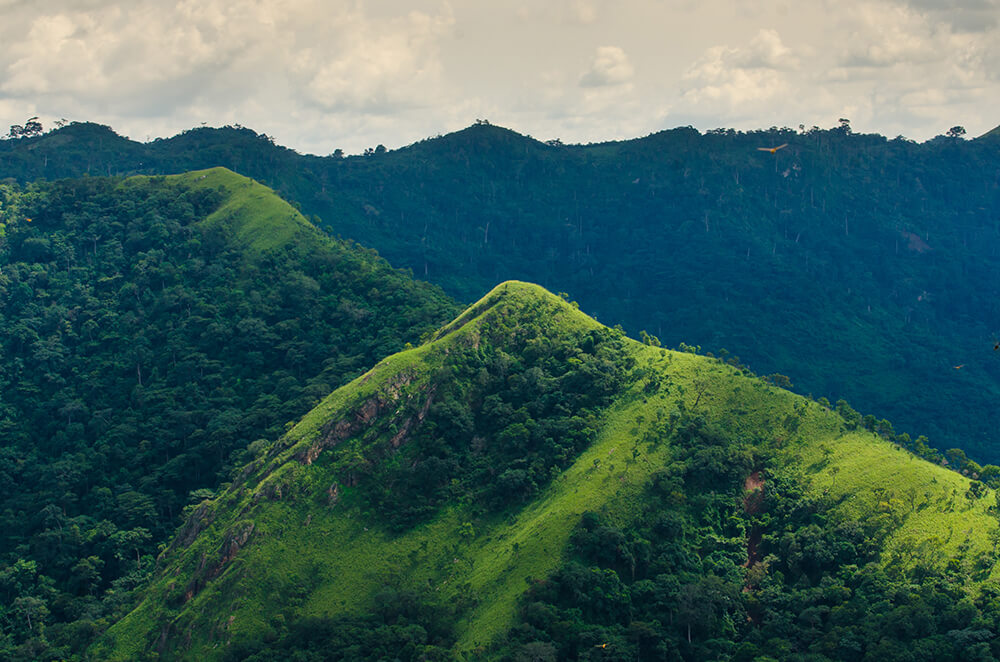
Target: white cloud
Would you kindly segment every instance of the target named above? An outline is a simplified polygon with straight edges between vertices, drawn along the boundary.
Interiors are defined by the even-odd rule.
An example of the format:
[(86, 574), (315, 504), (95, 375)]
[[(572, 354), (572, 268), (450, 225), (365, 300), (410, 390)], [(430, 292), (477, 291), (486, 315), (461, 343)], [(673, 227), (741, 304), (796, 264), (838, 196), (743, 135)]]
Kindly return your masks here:
[(711, 48), (683, 74), (683, 80), (687, 86), (681, 100), (690, 107), (705, 104), (712, 106), (715, 113), (720, 108), (734, 110), (741, 108), (745, 112), (747, 104), (766, 102), (789, 92), (789, 84), (784, 70), (793, 66), (797, 61), (791, 50), (783, 44), (777, 32), (770, 29), (761, 29), (747, 45), (742, 47), (716, 46)]
[(629, 82), (634, 74), (634, 69), (623, 49), (615, 46), (602, 46), (597, 49), (589, 68), (580, 78), (580, 85), (584, 87), (597, 87), (621, 85)]
[(745, 49), (735, 50), (733, 64), (745, 69), (787, 69), (795, 67), (798, 63), (798, 59), (793, 55), (791, 49), (784, 45), (777, 31), (770, 29), (761, 29), (749, 43)]
[[(447, 5), (386, 16), (371, 15), (363, 3), (326, 3), (321, 0), (258, 0), (236, 4), (223, 0), (183, 0), (174, 4), (147, 0), (124, 4), (88, 0), (38, 5), (33, 12), (24, 12), (20, 29), (0, 27), (0, 98), (50, 108), (51, 115), (107, 122), (118, 128), (173, 124), (173, 132), (206, 120), (211, 124), (239, 122), (270, 133), (279, 125), (301, 136), (304, 121), (315, 131), (326, 125), (323, 113), (388, 114), (436, 104), (449, 98), (437, 43), (448, 36), (455, 21)], [(358, 121), (345, 121), (344, 125), (357, 126)]]
[(435, 43), (452, 29), (455, 20), (449, 15), (434, 16), (414, 11), (404, 17), (385, 23), (376, 23), (359, 17), (341, 33), (342, 41), (335, 49), (315, 47), (304, 50), (295, 63), (295, 71), (304, 78), (306, 92), (310, 100), (326, 110), (345, 109), (384, 114), (408, 107), (431, 104), (442, 91), (442, 67)]
[(126, 3), (103, 0), (0, 0), (0, 127), (39, 114), (48, 127), (56, 118), (99, 121), (139, 139), (169, 135), (198, 124), (242, 123), (300, 150), (327, 153), (337, 146), (353, 153), (378, 143), (393, 147), (466, 126), (479, 116), (540, 137), (584, 142), (640, 135), (679, 124), (756, 128), (783, 124), (833, 126), (839, 116), (852, 117), (854, 128), (923, 139), (961, 122), (975, 135), (996, 126), (995, 108), (1000, 105), (1000, 0), (831, 0), (793, 5), (787, 0), (735, 3), (731, 0), (620, 0), (553, 0), (549, 2), (489, 3), (482, 0), (241, 0), (136, 0)]
[(902, 64), (927, 64), (947, 56), (947, 52), (940, 52), (939, 47), (956, 45), (943, 43), (949, 41), (949, 34), (932, 23), (924, 16), (904, 6), (872, 3), (859, 6), (843, 15), (846, 38), (838, 56), (840, 67), (889, 67)]
[(598, 19), (598, 10), (592, 3), (581, 0), (577, 0), (570, 5), (569, 10), (569, 16), (571, 21), (583, 25), (590, 25), (596, 23)]

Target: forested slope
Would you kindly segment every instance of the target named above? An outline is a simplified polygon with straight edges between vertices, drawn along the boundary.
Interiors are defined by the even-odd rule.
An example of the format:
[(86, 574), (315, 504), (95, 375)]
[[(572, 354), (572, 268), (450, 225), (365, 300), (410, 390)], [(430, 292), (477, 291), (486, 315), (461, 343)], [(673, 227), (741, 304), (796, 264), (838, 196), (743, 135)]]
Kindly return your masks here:
[(499, 286), (424, 345), (396, 354), (333, 393), (276, 442), (261, 449), (225, 491), (198, 506), (162, 556), (156, 579), (139, 607), (111, 629), (91, 652), (101, 659), (296, 660), (597, 659), (632, 660), (888, 659), (991, 660), (1000, 649), (995, 493), (976, 481), (902, 451), (894, 434), (866, 431), (855, 411), (796, 396), (723, 361), (635, 342), (583, 315), (575, 306), (532, 285), (510, 281)]
[(437, 288), (411, 279), (362, 247), (329, 238), (266, 187), (221, 168), (172, 177), (88, 178), (0, 188), (0, 520), (0, 659), (61, 659), (81, 650), (116, 611), (129, 606), (129, 590), (145, 581), (155, 557), (188, 508), (211, 494), (264, 443), (280, 434), (333, 389), (454, 315), (457, 307)]
[[(860, 409), (891, 420), (914, 435), (927, 434), (938, 447), (962, 447), (984, 461), (998, 461), (1000, 354), (991, 351), (1000, 331), (1000, 293), (996, 278), (1000, 237), (1000, 141), (993, 134), (971, 141), (942, 137), (923, 143), (852, 133), (847, 125), (833, 129), (698, 132), (684, 127), (629, 141), (590, 145), (545, 143), (484, 123), (395, 151), (374, 148), (367, 157), (303, 157), (245, 128), (199, 129), (148, 144), (131, 142), (95, 125), (75, 124), (36, 138), (0, 142), (0, 174), (25, 180), (83, 172), (167, 172), (222, 164), (266, 181), (308, 213), (324, 217), (331, 232), (352, 238), (469, 302), (504, 278), (521, 278), (569, 293), (602, 321), (656, 334), (672, 347), (684, 342), (714, 352), (727, 348), (761, 373), (787, 373), (799, 392), (849, 400)], [(784, 145), (775, 154), (757, 149)]]

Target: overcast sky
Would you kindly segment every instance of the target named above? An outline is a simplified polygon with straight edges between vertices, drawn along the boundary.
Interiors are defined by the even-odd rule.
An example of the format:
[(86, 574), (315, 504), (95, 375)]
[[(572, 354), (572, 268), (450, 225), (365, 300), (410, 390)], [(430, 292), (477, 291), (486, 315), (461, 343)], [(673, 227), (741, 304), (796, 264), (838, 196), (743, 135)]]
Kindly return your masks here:
[(799, 125), (833, 127), (841, 116), (851, 119), (854, 130), (925, 140), (960, 123), (973, 137), (1000, 124), (1000, 0), (855, 0), (793, 2), (786, 0), (631, 0), (433, 1), (208, 0), (111, 2), (104, 0), (0, 0), (0, 121), (4, 127), (38, 114), (47, 128), (56, 119), (99, 121), (136, 140), (167, 137), (192, 126), (241, 123), (302, 152), (326, 154), (339, 147), (352, 154), (379, 143), (394, 148), (467, 126), (480, 117), (541, 139), (586, 142), (636, 137), (674, 126), (756, 128)]

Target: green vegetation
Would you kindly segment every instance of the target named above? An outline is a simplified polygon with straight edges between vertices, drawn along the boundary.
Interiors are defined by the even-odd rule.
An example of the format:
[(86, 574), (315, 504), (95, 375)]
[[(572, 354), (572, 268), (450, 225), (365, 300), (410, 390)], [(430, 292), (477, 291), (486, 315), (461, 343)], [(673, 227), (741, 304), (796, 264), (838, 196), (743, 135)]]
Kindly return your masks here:
[[(328, 230), (376, 249), (391, 262), (437, 284), (467, 303), (503, 279), (518, 278), (568, 293), (603, 322), (622, 324), (633, 337), (645, 328), (673, 347), (684, 341), (714, 352), (727, 347), (761, 374), (787, 373), (799, 392), (847, 401), (943, 448), (960, 447), (980, 462), (1000, 462), (1000, 409), (1000, 354), (991, 350), (1000, 333), (1000, 289), (997, 285), (1000, 188), (995, 133), (967, 142), (954, 133), (923, 143), (852, 133), (848, 124), (829, 129), (699, 132), (683, 127), (628, 141), (590, 145), (547, 144), (486, 123), (398, 150), (350, 158), (303, 156), (245, 128), (197, 129), (146, 144), (128, 141), (102, 126), (74, 124), (40, 136), (0, 142), (0, 174), (24, 181), (82, 174), (160, 174), (223, 165), (263, 181), (327, 222)], [(784, 143), (789, 146), (772, 155), (756, 148)]]
[[(142, 659), (144, 655), (186, 659), (376, 659), (394, 645), (401, 659), (670, 659), (752, 659), (761, 655), (807, 659), (863, 659), (915, 641), (947, 658), (959, 649), (989, 660), (997, 627), (997, 508), (992, 490), (937, 464), (926, 462), (858, 423), (844, 406), (837, 411), (782, 390), (730, 363), (626, 339), (536, 286), (510, 281), (499, 286), (425, 344), (390, 357), (332, 394), (234, 477), (231, 487), (195, 509), (160, 560), (161, 569), (138, 608), (110, 629), (92, 653), (102, 659)], [(898, 630), (906, 612), (934, 612), (915, 634)]]
[(171, 533), (197, 504), (224, 488), (231, 472), (243, 466), (333, 389), (453, 316), (458, 310), (440, 291), (392, 269), (368, 250), (329, 238), (264, 186), (222, 168), (170, 177), (92, 178), (26, 185), (0, 184), (0, 449), (0, 659), (67, 659), (81, 654), (96, 634), (133, 605), (132, 590), (146, 581)]
[[(508, 659), (993, 659), (1000, 655), (998, 467), (973, 461), (996, 455), (1000, 303), (995, 282), (999, 205), (995, 135), (964, 142), (958, 127), (925, 145), (834, 130), (668, 131), (633, 141), (583, 146), (539, 142), (489, 124), (365, 158), (302, 157), (247, 129), (197, 130), (142, 146), (101, 127), (76, 124), (45, 134), (34, 124), (1, 145), (0, 240), (0, 514), (0, 659)], [(500, 279), (518, 275), (566, 290), (592, 310), (641, 334), (639, 344), (537, 286), (507, 281), (442, 328), (459, 311), (441, 292), (392, 270), (369, 250), (330, 239), (269, 189), (221, 168), (165, 178), (163, 173), (222, 163), (261, 178), (340, 234), (361, 240), (467, 301)], [(708, 348), (728, 347), (770, 376), (759, 380), (734, 356), (698, 356), (682, 339)], [(24, 183), (81, 172), (139, 176)], [(828, 402), (791, 394), (792, 382)], [(773, 156), (756, 146), (788, 142)]]

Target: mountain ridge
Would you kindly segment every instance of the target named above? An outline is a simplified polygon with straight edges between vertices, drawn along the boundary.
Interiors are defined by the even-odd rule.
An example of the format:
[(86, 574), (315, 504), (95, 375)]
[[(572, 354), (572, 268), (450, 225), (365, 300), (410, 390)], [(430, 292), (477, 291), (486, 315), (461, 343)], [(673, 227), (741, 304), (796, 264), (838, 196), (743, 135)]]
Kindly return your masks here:
[[(785, 372), (802, 391), (845, 399), (943, 447), (963, 447), (981, 461), (997, 461), (993, 402), (1000, 368), (989, 351), (1000, 323), (999, 295), (990, 276), (996, 269), (998, 234), (991, 220), (1000, 208), (996, 151), (989, 140), (937, 139), (921, 143), (851, 132), (849, 127), (699, 132), (682, 127), (631, 140), (590, 145), (547, 144), (493, 125), (478, 125), (396, 150), (346, 158), (301, 156), (246, 128), (194, 129), (174, 138), (143, 144), (111, 138), (106, 128), (71, 125), (44, 136), (0, 143), (0, 171), (23, 179), (89, 172), (163, 172), (222, 164), (267, 182), (307, 212), (327, 219), (326, 229), (376, 249), (392, 263), (433, 281), (463, 302), (473, 301), (497, 282), (515, 277), (568, 293), (601, 320), (621, 324), (633, 335), (645, 328), (673, 347), (683, 343), (733, 352), (762, 373)], [(77, 132), (76, 147), (48, 143)], [(787, 143), (788, 147), (772, 155), (757, 148)], [(952, 411), (964, 412), (945, 426)]]

